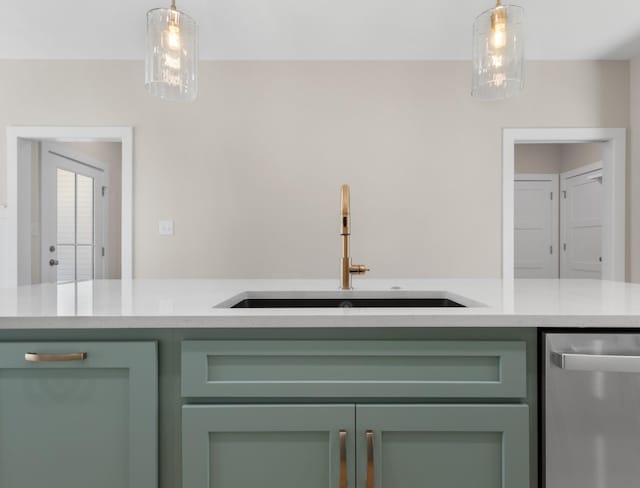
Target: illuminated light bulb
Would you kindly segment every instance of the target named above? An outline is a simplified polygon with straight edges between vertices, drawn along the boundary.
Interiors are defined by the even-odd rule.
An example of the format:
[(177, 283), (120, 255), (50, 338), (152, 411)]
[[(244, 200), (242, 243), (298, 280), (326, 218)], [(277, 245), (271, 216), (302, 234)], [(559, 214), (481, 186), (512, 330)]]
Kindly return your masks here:
[(497, 50), (502, 49), (507, 45), (507, 34), (506, 30), (507, 18), (506, 10), (499, 1), (496, 7), (491, 14), (491, 31), (489, 40), (492, 47)]
[(503, 30), (497, 30), (492, 33), (490, 42), (493, 48), (496, 49), (503, 49), (506, 45), (506, 32)]
[(178, 87), (182, 85), (181, 80), (179, 75), (176, 75), (174, 71), (172, 71), (164, 70), (162, 73), (162, 77), (163, 81), (169, 85), (176, 87)]
[(164, 65), (170, 69), (179, 70), (181, 66), (181, 63), (180, 56), (173, 56), (167, 53), (164, 58)]
[(502, 72), (498, 72), (493, 75), (493, 84), (498, 87), (502, 86), (506, 80), (506, 74)]
[(166, 46), (170, 49), (175, 51), (180, 50), (181, 46), (181, 37), (180, 28), (176, 23), (170, 22), (165, 30), (164, 35)]
[(503, 65), (503, 56), (501, 55), (491, 55), (491, 66), (497, 68), (501, 68)]

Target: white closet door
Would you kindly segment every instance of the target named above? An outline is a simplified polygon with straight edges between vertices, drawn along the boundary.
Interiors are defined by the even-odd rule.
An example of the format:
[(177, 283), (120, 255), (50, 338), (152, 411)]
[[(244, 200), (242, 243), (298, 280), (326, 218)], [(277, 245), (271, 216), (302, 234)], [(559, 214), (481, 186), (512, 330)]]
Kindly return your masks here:
[(562, 174), (561, 233), (562, 248), (561, 257), (561, 278), (582, 278), (601, 279), (602, 267), (603, 190), (602, 179), (602, 167), (594, 169), (590, 164), (591, 171), (578, 174), (574, 171)]
[(514, 274), (516, 278), (557, 278), (559, 274), (557, 253), (558, 217), (557, 191), (558, 181), (557, 175), (533, 174), (516, 175), (514, 184), (515, 190), (514, 198), (515, 208), (515, 263)]

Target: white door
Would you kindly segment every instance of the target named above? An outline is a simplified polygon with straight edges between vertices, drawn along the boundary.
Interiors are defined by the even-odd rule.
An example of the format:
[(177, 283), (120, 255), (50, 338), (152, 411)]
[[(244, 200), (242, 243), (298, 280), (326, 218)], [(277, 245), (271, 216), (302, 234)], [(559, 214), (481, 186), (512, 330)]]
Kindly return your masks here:
[(561, 266), (561, 278), (585, 278), (600, 279), (602, 270), (603, 187), (602, 182), (602, 162), (561, 174), (561, 190), (562, 194), (561, 213), (561, 235), (562, 249), (560, 262)]
[(104, 272), (104, 251), (103, 236), (105, 229), (104, 173), (105, 169), (94, 162), (83, 161), (77, 156), (73, 157), (52, 144), (42, 143), (41, 195), (42, 241), (41, 261), (42, 281), (58, 283), (81, 281), (101, 278)]
[(558, 202), (557, 194), (558, 180), (557, 175), (548, 174), (517, 174), (514, 181), (515, 253), (514, 277), (519, 278), (558, 278), (559, 273), (558, 268)]

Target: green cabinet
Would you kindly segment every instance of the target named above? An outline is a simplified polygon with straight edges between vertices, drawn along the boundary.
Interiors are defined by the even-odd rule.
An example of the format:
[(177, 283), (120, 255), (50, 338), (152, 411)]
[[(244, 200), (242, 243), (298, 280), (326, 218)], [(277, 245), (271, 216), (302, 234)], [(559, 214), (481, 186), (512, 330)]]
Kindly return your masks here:
[(183, 341), (181, 358), (182, 416), (183, 488), (241, 488), (255, 486), (270, 488), (414, 488), (426, 486), (440, 488), (529, 488), (529, 410), (522, 400), (527, 394), (525, 343), (518, 341), (347, 341), (331, 340), (259, 341)]
[(355, 422), (354, 405), (193, 405), (183, 407), (182, 439), (183, 461), (183, 488), (242, 488), (246, 487), (281, 488), (343, 488), (355, 486)]
[(269, 488), (414, 488), (422, 486), (436, 486), (440, 488), (457, 488), (468, 485), (471, 479), (476, 488), (529, 488), (528, 407), (524, 405), (352, 405), (196, 405), (183, 407), (183, 488), (234, 488), (254, 486)]
[(44, 342), (38, 343), (0, 343), (0, 486), (10, 488), (32, 488), (41, 486), (51, 488), (157, 488), (157, 362), (155, 342)]
[(528, 407), (524, 405), (358, 405), (356, 409), (357, 425), (357, 488), (413, 488), (427, 486), (442, 488), (457, 488), (468, 486), (479, 488), (529, 488), (529, 470)]

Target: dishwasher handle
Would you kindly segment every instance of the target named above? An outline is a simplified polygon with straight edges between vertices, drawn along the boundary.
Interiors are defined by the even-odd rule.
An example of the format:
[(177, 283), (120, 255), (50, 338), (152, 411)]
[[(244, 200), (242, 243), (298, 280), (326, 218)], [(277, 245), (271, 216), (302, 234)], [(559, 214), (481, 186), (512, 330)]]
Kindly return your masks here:
[(640, 373), (640, 356), (620, 355), (587, 354), (558, 352), (552, 351), (550, 359), (553, 364), (558, 367), (566, 370), (585, 371), (615, 372), (622, 373)]

